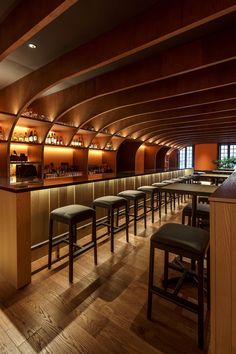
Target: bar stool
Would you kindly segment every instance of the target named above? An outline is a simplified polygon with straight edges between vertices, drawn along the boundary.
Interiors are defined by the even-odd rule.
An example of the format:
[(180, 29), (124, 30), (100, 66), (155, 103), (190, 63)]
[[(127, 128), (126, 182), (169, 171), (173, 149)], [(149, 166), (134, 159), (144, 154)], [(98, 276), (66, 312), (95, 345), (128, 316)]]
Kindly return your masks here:
[[(209, 222), (210, 210), (209, 204), (197, 203), (196, 217), (198, 220), (198, 224), (200, 220), (204, 220), (208, 222)], [(183, 208), (182, 215), (182, 224), (185, 224), (185, 218), (188, 217), (188, 225), (191, 225), (192, 209), (192, 204), (190, 203)]]
[(169, 184), (169, 182), (163, 182), (165, 181), (160, 182), (156, 182), (151, 185), (157, 188), (158, 188), (158, 192), (159, 208), (159, 218), (161, 218), (161, 214), (162, 200), (162, 193), (164, 193), (164, 200), (165, 214), (167, 214), (167, 206), (168, 204), (167, 193), (162, 191), (161, 188), (162, 187), (163, 187)]
[[(133, 190), (126, 190), (119, 193), (117, 195), (126, 199), (128, 203), (128, 213), (129, 217), (132, 216), (133, 218), (131, 221), (129, 218), (129, 222), (134, 220), (134, 235), (138, 234), (137, 233), (137, 221), (143, 218), (144, 220), (144, 225), (146, 230), (146, 193), (141, 191)], [(139, 205), (139, 201), (143, 201), (143, 214), (139, 215), (138, 214)], [(130, 214), (130, 202), (133, 202), (134, 214)]]
[[(108, 230), (105, 234), (100, 237), (102, 237), (106, 235), (110, 236), (111, 240), (111, 252), (114, 252), (114, 234), (125, 228), (126, 230), (126, 241), (129, 242), (128, 227), (129, 220), (128, 217), (128, 204), (126, 199), (118, 196), (103, 196), (105, 197), (100, 197), (94, 200), (93, 202), (93, 206), (96, 211), (97, 206), (98, 207), (107, 210), (107, 220), (105, 221), (99, 221), (96, 225), (97, 227), (101, 225), (107, 226)], [(125, 209), (125, 213), (126, 221), (124, 225), (118, 226), (118, 216), (119, 208), (121, 208), (122, 207), (126, 208)], [(115, 227), (114, 222), (114, 214), (116, 209), (117, 211), (117, 224)]]
[[(48, 269), (50, 269), (52, 264), (52, 247), (58, 245), (63, 242), (69, 244), (69, 281), (73, 283), (73, 258), (83, 253), (91, 248), (94, 248), (94, 261), (97, 265), (97, 253), (96, 230), (96, 215), (95, 210), (89, 207), (81, 205), (76, 204), (74, 205), (70, 205), (58, 208), (54, 210), (50, 213), (49, 232), (49, 242), (48, 265)], [(77, 245), (76, 228), (77, 224), (88, 219), (92, 219), (92, 241), (81, 247)], [(55, 221), (69, 225), (69, 234), (53, 241), (53, 222)]]
[[(151, 211), (152, 215), (152, 223), (154, 223), (154, 213), (158, 208), (159, 203), (158, 202), (158, 188), (154, 186), (141, 186), (137, 188), (138, 191), (142, 191), (143, 192), (147, 194), (145, 195), (150, 195), (150, 205), (149, 210)], [(155, 195), (156, 197), (156, 204), (157, 206), (155, 208)], [(147, 205), (146, 207), (148, 208)]]
[[(204, 349), (204, 259), (207, 252), (207, 300), (208, 310), (210, 307), (210, 270), (209, 233), (204, 230), (194, 227), (178, 224), (165, 224), (151, 236), (150, 253), (149, 280), (148, 289), (148, 298), (147, 315), (148, 319), (151, 319), (152, 309), (152, 294), (159, 295), (159, 296), (191, 311), (198, 314), (198, 345), (200, 349)], [(197, 260), (198, 264), (198, 302), (197, 304), (178, 296), (179, 287), (177, 283), (176, 290), (172, 291), (168, 290), (168, 284), (169, 252), (191, 259)], [(154, 285), (154, 271), (155, 249), (160, 249), (165, 251), (164, 272), (164, 288), (159, 287)], [(179, 281), (182, 285), (181, 277)]]

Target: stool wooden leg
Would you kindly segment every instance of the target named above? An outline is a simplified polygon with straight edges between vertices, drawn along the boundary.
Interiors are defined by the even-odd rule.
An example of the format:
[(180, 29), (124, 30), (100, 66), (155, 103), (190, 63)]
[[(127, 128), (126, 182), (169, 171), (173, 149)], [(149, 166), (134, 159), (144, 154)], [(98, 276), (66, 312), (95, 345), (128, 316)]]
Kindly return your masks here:
[(203, 259), (199, 260), (198, 261), (198, 345), (200, 349), (203, 349), (204, 347), (204, 276)]
[(164, 254), (164, 282), (163, 280), (165, 290), (167, 290), (168, 284), (168, 277), (169, 261), (169, 252), (165, 251)]
[(137, 233), (137, 202), (138, 201), (134, 200), (134, 235), (138, 234)]
[(167, 214), (167, 194), (165, 191), (164, 198), (165, 210), (165, 214)]
[(143, 202), (144, 216), (144, 226), (146, 230), (147, 225), (146, 218), (147, 220), (146, 215), (147, 215), (146, 204), (146, 197), (145, 195)]
[(151, 205), (152, 219), (152, 223), (154, 223), (154, 195), (152, 192), (151, 197)]
[(110, 235), (111, 229), (109, 225), (111, 225), (111, 213), (109, 208), (108, 211), (107, 222), (108, 224), (107, 229), (108, 235)]
[(176, 199), (175, 201), (176, 196), (174, 192), (173, 194), (173, 205), (175, 210), (176, 206)]
[(114, 252), (114, 210), (113, 208), (109, 211), (110, 217), (110, 222), (111, 228), (110, 226), (111, 234), (110, 232), (111, 238), (111, 252)]
[(161, 220), (161, 214), (162, 200), (162, 194), (159, 190), (158, 195), (158, 199), (159, 205), (158, 203), (159, 207), (159, 217)]
[(185, 222), (185, 215), (183, 211), (182, 213), (182, 223), (184, 226)]
[(129, 227), (129, 218), (128, 207), (128, 203), (126, 203), (125, 209), (126, 225), (126, 241), (129, 242), (129, 231), (128, 233)]
[(74, 235), (73, 230), (74, 232), (74, 228), (73, 224), (69, 224), (69, 280), (72, 284), (73, 280), (73, 243)]
[(207, 307), (209, 311), (210, 309), (210, 299), (211, 295), (210, 282), (210, 248), (208, 248), (207, 255)]
[(116, 227), (120, 226), (119, 225), (119, 208), (117, 208), (116, 219)]
[(52, 257), (52, 246), (53, 230), (53, 221), (54, 220), (50, 219), (49, 224), (49, 241), (48, 258), (48, 269), (51, 269)]
[(94, 262), (97, 266), (97, 246), (96, 231), (96, 216), (94, 216), (92, 220), (92, 240), (94, 244)]
[(151, 320), (152, 306), (152, 294), (153, 282), (154, 264), (155, 249), (154, 248), (151, 243), (150, 249), (150, 253), (149, 268), (149, 277), (148, 292), (148, 296), (147, 313), (147, 317), (150, 321)]

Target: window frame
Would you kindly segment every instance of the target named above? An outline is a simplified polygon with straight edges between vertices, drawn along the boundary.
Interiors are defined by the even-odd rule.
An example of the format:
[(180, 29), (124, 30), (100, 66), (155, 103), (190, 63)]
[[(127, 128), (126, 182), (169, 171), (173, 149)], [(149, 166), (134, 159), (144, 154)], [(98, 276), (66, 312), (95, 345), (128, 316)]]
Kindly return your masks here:
[[(179, 149), (178, 156), (178, 168), (181, 169), (190, 168), (194, 168), (194, 147), (192, 144), (181, 149)], [(190, 159), (189, 158), (189, 151), (191, 147), (191, 163), (189, 164)], [(182, 159), (181, 152), (182, 151), (184, 151), (184, 159)], [(183, 168), (181, 162), (181, 161), (183, 160), (184, 161)], [(190, 165), (192, 166), (189, 166)]]

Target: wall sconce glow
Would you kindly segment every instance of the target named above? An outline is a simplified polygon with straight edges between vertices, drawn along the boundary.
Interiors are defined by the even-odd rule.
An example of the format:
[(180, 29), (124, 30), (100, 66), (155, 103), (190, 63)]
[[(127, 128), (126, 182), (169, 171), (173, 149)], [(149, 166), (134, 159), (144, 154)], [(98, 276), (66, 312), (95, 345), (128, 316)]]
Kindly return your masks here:
[(37, 47), (35, 44), (31, 43), (30, 44), (29, 42), (28, 47), (32, 49), (36, 49)]

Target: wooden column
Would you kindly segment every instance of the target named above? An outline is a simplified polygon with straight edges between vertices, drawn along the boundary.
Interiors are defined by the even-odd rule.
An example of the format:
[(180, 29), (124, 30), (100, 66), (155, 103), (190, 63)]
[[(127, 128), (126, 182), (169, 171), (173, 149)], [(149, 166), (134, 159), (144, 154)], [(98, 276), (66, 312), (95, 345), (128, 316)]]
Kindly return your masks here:
[(30, 202), (30, 192), (20, 193), (16, 193), (0, 190), (0, 200), (2, 201), (0, 204), (0, 223), (1, 227), (0, 240), (0, 272), (11, 284), (17, 288), (20, 288), (29, 283), (31, 279), (31, 256), (30, 251), (31, 229)]
[(210, 199), (211, 231), (210, 236), (211, 258), (211, 354), (236, 354), (236, 172), (225, 181), (225, 182), (213, 195)]

